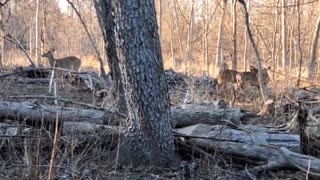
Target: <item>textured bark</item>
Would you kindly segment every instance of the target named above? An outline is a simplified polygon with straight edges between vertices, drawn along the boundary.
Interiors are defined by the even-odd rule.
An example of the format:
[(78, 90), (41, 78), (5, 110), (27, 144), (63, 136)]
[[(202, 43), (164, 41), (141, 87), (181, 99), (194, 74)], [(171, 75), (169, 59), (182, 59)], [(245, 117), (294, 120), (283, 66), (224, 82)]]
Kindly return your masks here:
[(174, 151), (174, 145), (170, 120), (170, 108), (167, 83), (165, 77), (161, 53), (160, 42), (156, 17), (154, 1), (150, 0), (140, 1), (129, 0), (123, 1), (115, 1), (115, 6), (114, 13), (116, 29), (116, 45), (117, 53), (120, 63), (120, 69), (122, 78), (124, 85), (128, 116), (128, 127), (121, 145), (120, 143), (118, 162), (122, 165), (129, 165), (138, 166), (145, 165), (168, 166), (172, 164), (175, 160)]
[(112, 1), (110, 0), (95, 0), (94, 2), (100, 27), (102, 32), (105, 44), (105, 48), (107, 53), (108, 58), (108, 62), (110, 69), (111, 73), (110, 73), (112, 78), (115, 82), (115, 91), (116, 89), (114, 96), (118, 97), (118, 108), (120, 112), (125, 113), (126, 111), (126, 106), (123, 86), (121, 76), (119, 64), (119, 60), (117, 56), (115, 40), (115, 35), (114, 30), (115, 26), (112, 14)]

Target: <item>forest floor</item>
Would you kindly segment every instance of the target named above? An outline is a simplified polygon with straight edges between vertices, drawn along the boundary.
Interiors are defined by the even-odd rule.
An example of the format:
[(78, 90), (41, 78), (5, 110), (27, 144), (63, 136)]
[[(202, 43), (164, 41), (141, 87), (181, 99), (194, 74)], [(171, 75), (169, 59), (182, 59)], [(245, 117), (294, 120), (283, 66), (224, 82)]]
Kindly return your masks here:
[[(252, 164), (243, 164), (247, 162), (240, 158), (229, 155), (223, 155), (215, 152), (204, 154), (196, 152), (194, 156), (189, 154), (182, 158), (186, 163), (192, 166), (192, 163), (197, 162), (197, 177), (186, 177), (185, 166), (171, 169), (157, 169), (152, 167), (141, 169), (115, 169), (113, 165), (108, 162), (108, 152), (110, 152), (110, 146), (97, 143), (92, 143), (81, 148), (69, 147), (60, 147), (55, 158), (54, 173), (55, 179), (159, 179), (259, 179), (305, 179), (305, 174), (295, 170), (280, 170), (268, 171), (252, 175), (252, 178), (239, 174), (238, 172), (258, 164), (260, 162), (252, 162)], [(16, 145), (11, 147), (4, 147), (0, 146), (0, 179), (28, 179), (32, 177), (32, 173), (37, 174), (39, 179), (47, 179), (48, 177), (51, 154), (50, 148), (42, 146), (37, 136), (34, 140), (23, 140), (20, 145)], [(0, 100), (12, 100), (12, 97), (17, 97), (25, 95), (33, 96), (48, 95), (48, 84), (37, 83), (33, 84), (17, 83), (14, 78), (7, 78), (0, 81)], [(78, 90), (72, 87), (67, 86), (58, 90), (58, 93), (60, 97), (97, 106), (101, 106), (102, 100), (95, 97), (93, 92)], [(245, 101), (241, 103), (237, 101), (236, 106), (244, 110), (257, 113), (262, 106), (257, 90), (252, 90), (249, 97), (244, 97)], [(262, 118), (254, 118), (244, 123), (248, 124), (267, 125), (278, 125), (288, 121), (288, 117), (278, 114), (273, 117), (261, 119)], [(195, 95), (195, 102), (209, 102), (213, 99), (226, 98), (228, 102), (228, 94), (220, 96), (213, 95), (209, 97), (205, 92), (209, 88), (196, 88)], [(170, 90), (171, 103), (176, 107), (180, 107), (183, 101), (185, 91), (174, 88)], [(32, 162), (26, 163), (25, 156), (27, 145), (29, 142), (36, 147), (31, 147), (38, 158), (37, 167), (32, 167)], [(54, 105), (53, 100), (37, 99), (38, 104)], [(72, 104), (64, 103), (60, 103), (60, 106), (67, 107), (73, 107), (84, 108)], [(22, 98), (14, 101), (26, 101), (31, 100)], [(8, 122), (14, 124), (13, 119)], [(5, 142), (5, 137), (1, 139)]]

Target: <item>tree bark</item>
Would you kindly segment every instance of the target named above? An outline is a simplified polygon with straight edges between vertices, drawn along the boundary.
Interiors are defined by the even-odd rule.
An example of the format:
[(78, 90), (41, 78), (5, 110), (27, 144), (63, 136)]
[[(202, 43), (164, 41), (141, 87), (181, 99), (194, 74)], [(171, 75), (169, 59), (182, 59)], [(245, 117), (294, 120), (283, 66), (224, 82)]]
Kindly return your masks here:
[(119, 60), (117, 56), (116, 46), (115, 33), (115, 25), (112, 13), (112, 1), (110, 0), (95, 0), (94, 2), (100, 27), (102, 32), (105, 44), (105, 48), (107, 53), (108, 58), (108, 62), (110, 69), (112, 79), (115, 81), (115, 92), (114, 96), (118, 98), (118, 108), (121, 113), (126, 113), (126, 105), (124, 93), (124, 89), (121, 76), (119, 64)]
[(162, 59), (160, 41), (155, 11), (155, 6), (154, 1), (150, 0), (142, 1), (126, 0), (128, 1), (115, 1), (114, 15), (116, 28), (116, 45), (117, 53), (120, 63), (120, 69), (124, 87), (128, 113), (128, 127), (123, 140), (120, 145), (119, 150), (118, 162), (122, 165), (140, 166), (145, 165), (170, 166), (175, 162), (174, 145), (170, 120), (170, 108), (167, 83), (166, 81)]

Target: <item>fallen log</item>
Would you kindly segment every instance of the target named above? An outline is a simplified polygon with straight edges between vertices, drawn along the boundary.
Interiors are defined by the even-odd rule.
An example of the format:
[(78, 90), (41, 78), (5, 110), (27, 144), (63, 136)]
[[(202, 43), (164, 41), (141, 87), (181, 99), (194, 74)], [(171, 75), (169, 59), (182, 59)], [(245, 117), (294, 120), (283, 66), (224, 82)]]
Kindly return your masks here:
[(183, 127), (197, 124), (201, 123), (206, 124), (227, 124), (236, 126), (240, 124), (241, 113), (239, 108), (222, 108), (220, 109), (211, 109), (201, 110), (195, 109), (197, 110), (191, 109), (172, 109), (172, 117), (173, 123), (175, 128)]
[(52, 106), (42, 106), (34, 102), (21, 102), (23, 103), (4, 101), (0, 101), (0, 119), (7, 119), (16, 120), (20, 122), (23, 121), (41, 122), (42, 120), (52, 124), (54, 124), (56, 117), (56, 113), (59, 112), (59, 119), (64, 122), (85, 122), (98, 123), (102, 124), (102, 119), (100, 118), (104, 115), (105, 111), (100, 111), (89, 109), (63, 108)]
[[(244, 157), (251, 160), (257, 160), (264, 161), (265, 164), (249, 169), (250, 172), (259, 172), (272, 169), (285, 168), (297, 168), (298, 165), (300, 170), (309, 170), (309, 173), (313, 175), (318, 175), (320, 172), (320, 165), (319, 167), (320, 159), (313, 157), (299, 154), (288, 150), (289, 149), (296, 151), (299, 151), (300, 143), (300, 136), (286, 133), (266, 132), (267, 129), (253, 126), (243, 126), (238, 129), (232, 129), (221, 126), (215, 126), (200, 124), (192, 126), (174, 130), (175, 136), (182, 137), (185, 142), (190, 143), (208, 151), (218, 151), (224, 154), (233, 155), (239, 157)], [(306, 156), (313, 160), (311, 164), (306, 163)]]
[[(117, 113), (103, 111), (99, 110), (89, 109), (65, 108), (58, 107), (52, 106), (42, 106), (34, 102), (21, 102), (23, 103), (4, 101), (0, 101), (0, 119), (10, 119), (19, 121), (34, 122), (26, 124), (32, 124), (35, 122), (40, 122), (44, 121), (48, 123), (54, 124), (56, 117), (56, 113), (59, 112), (59, 117), (60, 121), (65, 122), (87, 122), (101, 124), (119, 124), (119, 122), (125, 122), (125, 117), (122, 115), (114, 115)], [(228, 124), (239, 125), (241, 116), (240, 109), (234, 108), (225, 108), (227, 109), (201, 110), (192, 110), (172, 109), (172, 121), (175, 127), (180, 127), (192, 125), (200, 123), (213, 124)]]
[[(82, 145), (86, 145), (92, 143), (99, 142), (99, 144), (107, 145), (111, 145), (115, 143), (124, 132), (124, 128), (120, 126), (113, 126), (101, 125), (92, 123), (84, 122), (65, 122), (62, 130), (63, 134), (62, 134), (61, 138), (64, 145), (72, 144), (73, 147), (81, 148)], [(0, 123), (0, 139), (3, 143), (1, 144), (0, 149), (9, 147), (7, 146), (12, 146), (16, 148), (24, 148), (20, 145), (22, 145), (25, 139), (39, 139), (43, 148), (52, 146), (53, 142), (53, 137), (46, 133), (42, 133), (42, 136), (37, 136), (41, 133), (35, 133), (35, 129), (28, 127), (19, 125), (15, 125), (4, 123)]]

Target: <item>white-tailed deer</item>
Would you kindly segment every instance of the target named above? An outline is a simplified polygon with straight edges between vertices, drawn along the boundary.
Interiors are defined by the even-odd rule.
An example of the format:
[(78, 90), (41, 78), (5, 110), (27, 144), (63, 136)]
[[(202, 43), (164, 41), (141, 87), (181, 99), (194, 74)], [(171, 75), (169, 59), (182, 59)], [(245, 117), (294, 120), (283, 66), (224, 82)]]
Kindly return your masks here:
[[(236, 80), (237, 88), (240, 88), (242, 91), (245, 84), (248, 85), (256, 87), (259, 89), (260, 85), (259, 86), (258, 75), (258, 69), (252, 66), (250, 66), (250, 71), (248, 72), (241, 72), (236, 75)], [(266, 68), (262, 68), (261, 75), (262, 75), (261, 79), (263, 84), (266, 85), (268, 84), (269, 80), (268, 70), (271, 68), (269, 66), (266, 70)]]
[[(74, 56), (70, 56), (62, 58), (56, 59), (53, 57), (54, 49), (51, 50), (43, 54), (42, 57), (45, 57), (49, 59), (49, 62), (52, 67), (62, 68), (68, 70), (76, 71), (80, 71), (81, 66), (82, 62), (80, 59)], [(60, 83), (63, 88), (64, 86), (64, 81), (65, 73), (61, 72), (58, 71), (56, 75), (56, 77), (62, 78), (61, 79)], [(70, 75), (68, 76), (71, 77), (71, 76), (70, 72), (66, 73)], [(51, 87), (51, 82), (50, 85), (49, 87)]]
[(51, 50), (42, 55), (42, 57), (45, 57), (49, 59), (49, 62), (52, 67), (56, 67), (65, 69), (70, 70), (76, 71), (80, 71), (81, 66), (82, 62), (80, 59), (74, 56), (70, 56), (62, 58), (56, 59), (55, 59), (53, 55), (54, 49)]
[(217, 79), (218, 83), (216, 87), (217, 91), (217, 92), (221, 90), (221, 89), (226, 87), (227, 83), (237, 84), (236, 83), (236, 76), (239, 72), (235, 70), (223, 69), (219, 71), (218, 80)]

